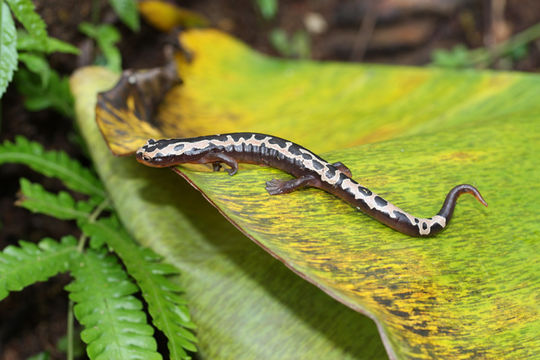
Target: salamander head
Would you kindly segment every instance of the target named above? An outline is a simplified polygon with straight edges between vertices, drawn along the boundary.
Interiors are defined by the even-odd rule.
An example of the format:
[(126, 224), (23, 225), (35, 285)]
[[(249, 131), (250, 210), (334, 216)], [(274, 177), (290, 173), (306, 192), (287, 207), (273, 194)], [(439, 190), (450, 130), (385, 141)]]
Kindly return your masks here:
[(146, 144), (139, 148), (136, 153), (136, 158), (139, 162), (144, 164), (148, 166), (157, 167), (165, 167), (174, 165), (172, 162), (178, 154), (171, 151), (171, 145), (173, 145), (172, 148), (174, 148), (174, 143), (178, 142), (178, 140), (173, 140), (167, 139), (159, 140), (149, 139)]

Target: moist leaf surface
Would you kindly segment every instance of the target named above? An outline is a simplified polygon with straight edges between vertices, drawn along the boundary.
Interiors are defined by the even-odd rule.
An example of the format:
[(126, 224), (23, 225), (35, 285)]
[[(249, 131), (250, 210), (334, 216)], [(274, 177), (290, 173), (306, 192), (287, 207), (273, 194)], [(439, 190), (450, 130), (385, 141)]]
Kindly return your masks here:
[[(331, 162), (340, 161), (349, 167), (357, 181), (414, 215), (428, 217), (436, 213), (450, 187), (467, 182), (478, 187), (490, 205), (486, 210), (470, 197), (460, 198), (451, 225), (437, 237), (426, 239), (411, 238), (387, 228), (333, 196), (313, 188), (280, 196), (269, 196), (264, 189), (264, 182), (273, 178), (291, 178), (278, 170), (244, 165), (236, 176), (210, 172), (209, 167), (182, 167), (177, 170), (243, 232), (297, 273), (341, 302), (376, 319), (390, 356), (398, 358), (529, 358), (540, 351), (540, 324), (537, 294), (540, 287), (539, 223), (540, 171), (538, 156), (540, 133), (539, 76), (527, 74), (445, 70), (280, 60), (259, 54), (218, 31), (206, 30), (184, 32), (180, 41), (193, 55), (191, 63), (179, 58), (179, 73), (184, 83), (170, 91), (152, 123), (140, 123), (128, 108), (97, 106), (98, 123), (111, 150), (122, 155), (136, 150), (145, 137), (182, 137), (239, 131), (249, 131), (273, 134), (301, 144)], [(142, 170), (134, 164), (132, 176), (142, 176), (148, 171), (154, 174), (146, 189), (152, 189), (167, 176), (164, 169)], [(180, 178), (169, 196), (187, 191)], [(147, 196), (155, 201), (153, 210), (159, 212), (170, 204)], [(142, 224), (131, 224), (131, 230), (141, 231)]]

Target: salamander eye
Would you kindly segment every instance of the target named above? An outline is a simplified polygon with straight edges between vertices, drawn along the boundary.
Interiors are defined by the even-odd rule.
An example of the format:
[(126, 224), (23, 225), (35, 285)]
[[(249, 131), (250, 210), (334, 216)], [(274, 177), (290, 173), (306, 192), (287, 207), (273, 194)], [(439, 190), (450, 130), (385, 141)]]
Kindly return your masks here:
[(142, 155), (142, 159), (146, 161), (150, 161), (151, 159), (151, 157), (147, 155)]

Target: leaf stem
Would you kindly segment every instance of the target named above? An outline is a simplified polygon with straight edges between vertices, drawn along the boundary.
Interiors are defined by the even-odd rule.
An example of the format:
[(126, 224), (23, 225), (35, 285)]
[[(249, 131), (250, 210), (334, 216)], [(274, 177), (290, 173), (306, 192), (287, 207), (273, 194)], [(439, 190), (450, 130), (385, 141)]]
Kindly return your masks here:
[(69, 300), (68, 306), (67, 323), (67, 348), (66, 359), (69, 360), (73, 360), (73, 347), (74, 335), (73, 330), (74, 326), (73, 305), (73, 301)]
[[(98, 217), (109, 204), (109, 199), (107, 198), (101, 202), (92, 212), (88, 217), (88, 222), (90, 223), (94, 223)], [(78, 252), (82, 252), (88, 237), (87, 235), (83, 233), (79, 238), (79, 243), (77, 248)]]
[(530, 42), (540, 37), (540, 24), (536, 24), (521, 32), (515, 35), (511, 38), (495, 46), (491, 50), (486, 50), (483, 48), (470, 51), (470, 60), (471, 64), (483, 67), (488, 66), (501, 57), (511, 52), (517, 48), (526, 45)]
[(91, 13), (91, 22), (94, 24), (98, 24), (99, 22), (99, 18), (101, 5), (101, 1), (97, 0), (93, 0), (92, 2)]

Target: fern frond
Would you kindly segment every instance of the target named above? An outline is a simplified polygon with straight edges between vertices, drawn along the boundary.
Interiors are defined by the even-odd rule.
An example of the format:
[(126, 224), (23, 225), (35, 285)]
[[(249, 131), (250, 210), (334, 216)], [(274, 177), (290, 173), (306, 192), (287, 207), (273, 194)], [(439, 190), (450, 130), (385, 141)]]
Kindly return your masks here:
[(65, 220), (86, 220), (90, 215), (95, 204), (90, 201), (75, 201), (72, 196), (67, 193), (62, 191), (56, 194), (51, 193), (46, 190), (38, 183), (33, 183), (24, 178), (20, 178), (20, 184), (21, 188), (17, 205), (21, 206), (33, 212), (41, 213)]
[(88, 169), (84, 167), (78, 162), (70, 158), (66, 153), (57, 151), (45, 151), (39, 143), (30, 141), (22, 136), (17, 136), (14, 144), (6, 140), (0, 147), (0, 164), (9, 162), (16, 163), (21, 163), (29, 166), (34, 170), (47, 176), (56, 177), (63, 181), (65, 185), (74, 190), (85, 194), (98, 197), (103, 199), (106, 195), (104, 190), (100, 182)]
[(18, 53), (16, 49), (16, 30), (14, 22), (8, 7), (3, 1), (0, 1), (0, 98), (2, 97), (13, 77), (14, 73), (17, 68), (18, 57)]
[(40, 16), (35, 10), (35, 6), (31, 0), (6, 0), (7, 3), (17, 19), (32, 36), (41, 41), (45, 41), (47, 37), (46, 25)]
[(139, 289), (128, 278), (126, 274), (114, 257), (89, 249), (80, 259), (79, 263), (71, 269), (74, 281), (65, 288), (70, 292), (70, 299), (75, 302), (74, 311), (75, 316), (85, 328), (81, 333), (82, 340), (88, 344), (87, 351), (89, 358), (94, 360), (109, 359), (143, 359), (147, 360), (162, 359), (161, 355), (157, 352), (157, 345), (152, 335), (154, 330), (146, 321), (146, 316), (142, 308), (142, 303), (133, 296)]
[(0, 254), (0, 300), (6, 297), (10, 291), (19, 291), (25, 287), (39, 281), (43, 281), (59, 273), (67, 271), (73, 258), (79, 255), (77, 248), (77, 242), (74, 237), (69, 236), (61, 239), (61, 243), (49, 238), (44, 239), (37, 244), (21, 241), (18, 246), (7, 246)]
[(162, 258), (150, 250), (139, 247), (131, 238), (127, 232), (121, 227), (116, 219), (112, 217), (96, 221), (98, 222), (84, 224), (82, 228), (83, 232), (99, 243), (105, 242), (116, 252), (123, 262), (129, 273), (136, 281), (148, 306), (148, 310), (153, 320), (153, 324), (168, 337), (168, 347), (171, 359), (191, 359), (185, 350), (196, 352), (194, 343), (198, 342), (195, 336), (189, 329), (194, 329), (195, 325), (191, 322), (186, 300), (182, 296), (183, 289), (171, 280), (170, 276), (179, 274), (178, 270), (171, 265), (161, 262)]
[(127, 25), (130, 29), (134, 31), (138, 31), (140, 26), (139, 20), (139, 16), (137, 10), (137, 2), (134, 0), (109, 0), (112, 7), (123, 23)]
[(17, 50), (22, 51), (37, 52), (41, 52), (49, 54), (53, 52), (60, 52), (78, 55), (81, 51), (76, 47), (59, 39), (52, 37), (47, 37), (45, 42), (41, 41), (28, 33), (27, 31), (21, 30), (17, 30)]

